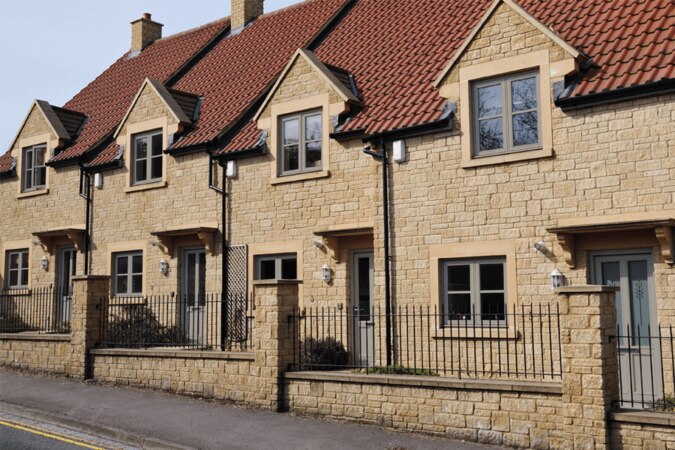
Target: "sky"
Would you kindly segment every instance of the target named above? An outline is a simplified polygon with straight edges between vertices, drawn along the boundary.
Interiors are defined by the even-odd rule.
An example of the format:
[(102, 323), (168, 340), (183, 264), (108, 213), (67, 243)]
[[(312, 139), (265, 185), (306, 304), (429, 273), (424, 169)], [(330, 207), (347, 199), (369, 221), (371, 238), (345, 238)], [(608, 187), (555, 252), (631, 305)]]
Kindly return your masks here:
[[(8, 150), (34, 99), (44, 100), (55, 106), (61, 106), (107, 68), (129, 49), (131, 36), (131, 21), (140, 18), (143, 13), (150, 12), (154, 20), (163, 24), (163, 37), (230, 15), (230, 0), (0, 0), (0, 154)], [(300, 2), (302, 0), (265, 0), (265, 13)]]

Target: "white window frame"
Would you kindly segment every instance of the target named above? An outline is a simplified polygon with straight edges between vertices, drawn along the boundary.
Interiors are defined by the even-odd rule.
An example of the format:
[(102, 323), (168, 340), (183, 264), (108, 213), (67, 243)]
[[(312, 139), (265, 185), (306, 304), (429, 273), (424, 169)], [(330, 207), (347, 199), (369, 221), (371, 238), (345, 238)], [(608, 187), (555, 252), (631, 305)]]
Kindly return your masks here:
[[(297, 259), (297, 254), (278, 254), (276, 255), (261, 255), (255, 257), (255, 280), (263, 280), (261, 277), (261, 273), (262, 263), (268, 261), (275, 261), (275, 276), (274, 280), (296, 280), (298, 272)], [(296, 276), (294, 279), (290, 279), (282, 278), (282, 261), (294, 260), (296, 265)], [(269, 279), (263, 279), (266, 280), (271, 280)]]
[[(323, 131), (323, 111), (320, 109), (314, 109), (309, 111), (281, 116), (279, 120), (279, 176), (285, 176), (311, 172), (317, 172), (323, 170), (324, 158)], [(284, 145), (285, 127), (285, 123), (293, 120), (298, 120), (299, 125), (298, 158), (299, 160), (298, 169), (294, 170), (284, 170), (285, 162), (285, 148), (297, 144)], [(318, 142), (321, 146), (321, 160), (320, 164), (314, 167), (306, 167), (306, 145), (311, 142)], [(309, 141), (305, 140), (305, 125), (306, 119), (318, 115), (321, 125), (319, 138)]]
[[(473, 133), (472, 140), (472, 157), (477, 158), (542, 149), (542, 120), (540, 94), (540, 81), (539, 70), (523, 72), (476, 81), (471, 83), (471, 116)], [(513, 142), (513, 115), (536, 111), (537, 117), (537, 143), (515, 146)], [(512, 103), (511, 86), (512, 82), (535, 77), (536, 92), (535, 97), (537, 108), (514, 112)], [(498, 149), (480, 150), (480, 129), (479, 125), (480, 119), (501, 118), (503, 131), (503, 147)], [(477, 107), (478, 103), (478, 89), (495, 85), (499, 85), (501, 89), (502, 114), (494, 116), (478, 117)]]
[[(149, 132), (136, 134), (132, 136), (132, 144), (133, 146), (131, 166), (133, 186), (154, 183), (163, 180), (164, 164), (164, 157), (163, 153), (164, 139), (162, 130), (155, 130)], [(138, 142), (143, 139), (147, 139), (147, 150), (145, 158), (137, 158), (137, 150)], [(158, 158), (161, 162), (162, 175), (152, 178), (152, 161)], [(160, 136), (162, 141), (161, 147), (158, 155), (153, 155), (153, 149), (152, 145), (154, 136)], [(137, 162), (141, 160), (146, 160), (146, 168), (144, 178), (139, 179), (139, 174), (137, 170)]]
[[(508, 284), (507, 273), (507, 257), (494, 258), (452, 259), (441, 260), (441, 264), (442, 280), (441, 291), (443, 318), (444, 325), (449, 326), (453, 324), (475, 324), (481, 326), (486, 325), (496, 327), (503, 327), (507, 326), (508, 311), (508, 295), (507, 288)], [(482, 320), (483, 314), (481, 310), (481, 294), (487, 294), (490, 293), (500, 293), (503, 295), (504, 307), (504, 316), (503, 320)], [(499, 290), (480, 290), (480, 266), (484, 264), (501, 264), (503, 272), (503, 289)], [(469, 290), (448, 290), (447, 266), (469, 266), (470, 272), (469, 278), (470, 282)], [(470, 307), (473, 314), (460, 319), (450, 319), (449, 306), (449, 294), (470, 294)]]
[[(46, 186), (47, 167), (46, 166), (46, 154), (47, 148), (46, 144), (39, 144), (23, 148), (22, 159), (22, 180), (23, 192), (27, 192), (39, 190), (44, 190)], [(37, 184), (35, 180), (35, 175), (39, 169), (43, 169), (43, 176), (42, 183)], [(41, 166), (36, 164), (38, 151), (43, 154), (42, 162)], [(30, 185), (28, 182), (28, 175), (30, 172)]]
[[(113, 295), (116, 297), (138, 297), (143, 295), (144, 268), (145, 264), (143, 258), (143, 251), (132, 251), (130, 252), (121, 252), (112, 254), (113, 280), (112, 286), (113, 288)], [(117, 270), (118, 265), (117, 264), (119, 258), (128, 258), (127, 265), (128, 272), (124, 274), (119, 274)], [(127, 279), (127, 292), (118, 292), (117, 287), (117, 278), (124, 275)], [(133, 277), (141, 275), (141, 292), (132, 292), (133, 281)], [(141, 272), (133, 272), (133, 258), (140, 255), (141, 259)]]
[[(6, 287), (9, 289), (21, 289), (28, 288), (30, 284), (30, 268), (29, 249), (17, 249), (15, 250), (10, 250), (6, 252)], [(11, 264), (12, 255), (16, 255), (18, 255), (18, 267), (12, 267)], [(11, 275), (12, 271), (16, 273), (17, 284), (11, 284)], [(23, 271), (25, 274), (26, 284), (21, 283)]]

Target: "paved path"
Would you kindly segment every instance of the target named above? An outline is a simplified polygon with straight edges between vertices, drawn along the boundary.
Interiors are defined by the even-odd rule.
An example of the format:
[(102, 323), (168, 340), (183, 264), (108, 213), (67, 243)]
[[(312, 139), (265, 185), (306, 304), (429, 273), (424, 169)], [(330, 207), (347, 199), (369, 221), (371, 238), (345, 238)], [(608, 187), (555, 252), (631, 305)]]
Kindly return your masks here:
[[(63, 424), (79, 425), (81, 430), (122, 440), (146, 438), (145, 445), (155, 439), (199, 449), (318, 449), (322, 450), (369, 449), (445, 450), (449, 449), (472, 450), (494, 448), (475, 444), (396, 433), (373, 427), (326, 421), (264, 411), (241, 409), (220, 404), (154, 392), (103, 386), (57, 378), (42, 377), (0, 369), (0, 410), (36, 417), (42, 414), (61, 419)], [(117, 434), (96, 433), (97, 426), (100, 430), (118, 430)]]

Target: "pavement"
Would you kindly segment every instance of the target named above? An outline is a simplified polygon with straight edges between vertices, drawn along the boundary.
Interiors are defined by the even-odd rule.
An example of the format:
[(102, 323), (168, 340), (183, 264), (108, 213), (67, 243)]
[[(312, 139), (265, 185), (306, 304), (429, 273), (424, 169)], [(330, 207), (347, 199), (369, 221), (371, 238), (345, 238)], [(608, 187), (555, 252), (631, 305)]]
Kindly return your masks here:
[(372, 426), (365, 426), (235, 407), (218, 403), (152, 391), (129, 389), (30, 374), (0, 368), (0, 412), (28, 421), (32, 420), (64, 427), (74, 431), (125, 443), (133, 448), (196, 449), (260, 449), (291, 450), (314, 449), (329, 450), (336, 449), (431, 450), (450, 449), (467, 450), (488, 449), (496, 447), (395, 432)]

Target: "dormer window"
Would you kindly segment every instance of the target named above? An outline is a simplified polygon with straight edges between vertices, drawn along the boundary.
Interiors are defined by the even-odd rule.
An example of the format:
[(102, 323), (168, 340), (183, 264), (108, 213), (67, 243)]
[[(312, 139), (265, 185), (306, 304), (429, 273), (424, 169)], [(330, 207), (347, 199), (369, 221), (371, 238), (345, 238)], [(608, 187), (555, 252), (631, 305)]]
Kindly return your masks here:
[(163, 138), (161, 129), (146, 133), (133, 136), (133, 149), (132, 154), (133, 166), (133, 175), (134, 185), (150, 183), (161, 181), (163, 176)]
[(280, 145), (280, 175), (290, 175), (307, 172), (318, 171), (322, 170), (322, 113), (320, 109), (307, 112), (280, 117), (281, 140)]
[(23, 149), (23, 188), (24, 192), (45, 189), (46, 185), (46, 168), (45, 163), (46, 145), (42, 144), (29, 147)]
[(503, 153), (531, 150), (541, 147), (539, 103), (539, 91), (538, 74), (533, 72), (519, 74), (485, 80), (473, 84), (472, 100), (474, 139), (473, 145), (474, 149), (473, 153), (474, 157), (488, 156)]

